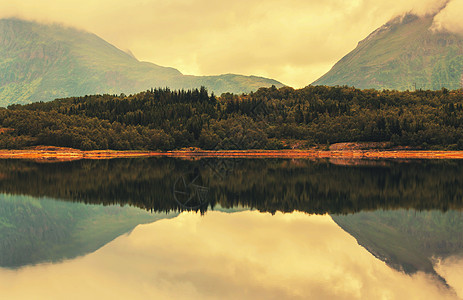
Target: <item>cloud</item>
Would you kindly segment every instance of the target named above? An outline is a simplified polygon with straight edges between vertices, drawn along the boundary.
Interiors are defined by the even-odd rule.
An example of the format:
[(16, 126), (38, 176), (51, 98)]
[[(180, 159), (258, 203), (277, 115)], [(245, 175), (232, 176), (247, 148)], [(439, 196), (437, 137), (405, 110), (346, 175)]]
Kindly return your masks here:
[(252, 211), (229, 214), (211, 211), (205, 216), (192, 213), (183, 213), (177, 218), (139, 226), (129, 235), (120, 237), (93, 254), (61, 263), (34, 266), (12, 271), (0, 270), (0, 295), (6, 299), (39, 299), (60, 298), (85, 299), (91, 298), (148, 299), (304, 299), (310, 298), (325, 299), (452, 299), (456, 295), (438, 280), (422, 273), (410, 276), (392, 269), (358, 245), (356, 240), (336, 225), (329, 216), (311, 216), (301, 213), (286, 214), (278, 213), (274, 215)]
[[(207, 75), (229, 73), (251, 74), (271, 77), (295, 87), (302, 87), (309, 84), (329, 70), (333, 64), (354, 48), (360, 40), (395, 16), (411, 11), (422, 15), (434, 12), (445, 4), (445, 0), (322, 0), (247, 0), (225, 1), (203, 0), (174, 0), (170, 1), (154, 0), (100, 0), (63, 1), (49, 0), (0, 0), (0, 16), (17, 16), (33, 20), (57, 22), (81, 28), (95, 33), (122, 49), (130, 49), (137, 58), (161, 65), (175, 67), (186, 74)], [(452, 12), (452, 19), (457, 23), (457, 13)], [(453, 7), (458, 0), (454, 0), (448, 5)]]
[(438, 30), (445, 30), (456, 33), (463, 33), (463, 22), (461, 17), (463, 13), (463, 0), (453, 0), (448, 3), (446, 7), (439, 12), (434, 18), (433, 29)]
[(413, 9), (412, 7), (411, 12), (420, 16), (433, 15), (437, 13), (443, 9), (447, 4), (450, 0), (425, 0), (413, 4)]

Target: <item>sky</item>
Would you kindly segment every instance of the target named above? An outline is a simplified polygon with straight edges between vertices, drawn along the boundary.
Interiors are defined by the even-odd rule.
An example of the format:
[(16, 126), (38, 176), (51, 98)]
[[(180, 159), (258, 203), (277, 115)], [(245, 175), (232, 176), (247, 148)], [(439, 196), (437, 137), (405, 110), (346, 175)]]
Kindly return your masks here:
[(63, 0), (0, 0), (0, 18), (11, 17), (50, 23), (58, 23), (86, 30), (94, 33), (123, 50), (130, 50), (139, 60), (152, 62), (159, 65), (177, 68), (184, 74), (199, 75), (211, 75), (231, 73), (269, 77), (296, 88), (304, 87), (322, 76), (341, 58), (356, 47), (357, 43), (377, 28), (396, 16), (411, 12), (422, 15), (436, 12), (447, 4), (435, 17), (434, 29), (463, 32), (463, 24), (460, 17), (463, 10), (463, 0), (295, 0), (242, 0), (228, 1), (206, 0)]

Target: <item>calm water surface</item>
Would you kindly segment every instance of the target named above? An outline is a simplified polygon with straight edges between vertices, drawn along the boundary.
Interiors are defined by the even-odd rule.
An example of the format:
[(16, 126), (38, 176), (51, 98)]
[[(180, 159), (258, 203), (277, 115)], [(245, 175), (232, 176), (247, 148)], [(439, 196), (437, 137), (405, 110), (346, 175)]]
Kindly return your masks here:
[(216, 159), (186, 160), (153, 158), (52, 163), (6, 160), (0, 161), (0, 299), (7, 299), (362, 299), (458, 299), (463, 297), (463, 161), (320, 161), (273, 159)]

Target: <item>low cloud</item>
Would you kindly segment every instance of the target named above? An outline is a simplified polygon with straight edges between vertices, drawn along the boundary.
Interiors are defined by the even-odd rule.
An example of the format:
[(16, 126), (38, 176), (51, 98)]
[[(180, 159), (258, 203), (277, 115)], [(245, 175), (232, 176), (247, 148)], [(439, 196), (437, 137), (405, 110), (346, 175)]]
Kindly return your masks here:
[(423, 1), (419, 1), (413, 4), (413, 8), (409, 11), (420, 16), (434, 15), (438, 13), (440, 11), (448, 4), (449, 0), (427, 0)]
[(463, 0), (453, 0), (448, 3), (445, 8), (442, 9), (434, 18), (433, 29), (438, 30), (444, 30), (455, 33), (459, 33), (459, 34), (463, 33), (463, 23), (462, 19), (463, 7)]
[[(446, 4), (446, 0), (328, 0), (324, 1), (312, 0), (247, 0), (225, 1), (203, 0), (174, 0), (170, 1), (152, 0), (104, 0), (100, 1), (82, 0), (59, 1), (53, 0), (0, 0), (0, 17), (16, 16), (32, 20), (55, 22), (77, 27), (93, 32), (122, 49), (130, 49), (137, 58), (161, 65), (174, 67), (186, 74), (205, 75), (233, 73), (271, 77), (294, 87), (306, 86), (328, 71), (334, 63), (354, 48), (360, 40), (395, 16), (410, 12), (422, 15), (435, 13)], [(453, 0), (436, 17), (436, 23), (442, 28), (457, 30), (461, 24), (458, 20), (462, 0)]]

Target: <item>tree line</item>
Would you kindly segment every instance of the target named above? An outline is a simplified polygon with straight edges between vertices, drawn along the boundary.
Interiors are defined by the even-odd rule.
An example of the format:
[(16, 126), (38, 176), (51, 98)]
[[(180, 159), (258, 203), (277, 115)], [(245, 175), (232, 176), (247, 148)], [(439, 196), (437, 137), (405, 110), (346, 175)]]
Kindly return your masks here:
[(310, 86), (300, 89), (284, 87), (278, 89), (274, 87), (262, 88), (253, 93), (238, 95), (227, 93), (217, 97), (204, 88), (188, 90), (153, 89), (133, 95), (96, 95), (59, 99), (49, 102), (39, 102), (26, 105), (13, 105), (0, 109), (0, 148), (14, 149), (40, 145), (45, 145), (76, 148), (85, 150), (102, 149), (133, 150), (169, 150), (191, 147), (213, 150), (254, 149), (310, 148), (341, 142), (388, 142), (393, 146), (407, 146), (424, 149), (463, 149), (463, 90), (414, 91), (376, 90), (361, 90), (345, 86), (330, 87), (324, 86)]

